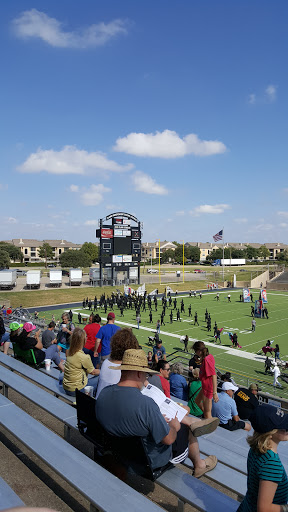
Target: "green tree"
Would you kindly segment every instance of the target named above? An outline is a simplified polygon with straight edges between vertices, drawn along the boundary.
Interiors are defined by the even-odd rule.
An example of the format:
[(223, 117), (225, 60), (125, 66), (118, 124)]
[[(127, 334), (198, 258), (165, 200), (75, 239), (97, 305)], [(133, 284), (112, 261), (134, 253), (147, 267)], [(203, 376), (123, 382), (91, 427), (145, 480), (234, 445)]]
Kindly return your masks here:
[(68, 250), (61, 254), (59, 258), (60, 263), (61, 267), (75, 268), (82, 267), (90, 267), (92, 262), (91, 257), (81, 249), (82, 250)]
[(99, 253), (99, 249), (94, 243), (90, 242), (86, 242), (82, 245), (81, 249), (84, 253), (88, 255), (92, 262), (96, 262), (98, 261)]
[(277, 254), (277, 259), (278, 261), (282, 261), (287, 262), (288, 260), (288, 251), (287, 249)]
[(0, 242), (0, 249), (6, 251), (8, 254), (10, 259), (14, 261), (18, 260), (22, 262), (23, 260), (23, 255), (20, 248), (13, 245), (14, 244), (9, 244), (4, 242)]
[(52, 259), (53, 257), (54, 256), (52, 247), (47, 243), (43, 243), (43, 244), (39, 249), (38, 253), (39, 257), (45, 259), (45, 266), (47, 269), (47, 259)]
[[(175, 249), (174, 256), (175, 261), (182, 264), (183, 262), (183, 245), (178, 244), (177, 248)], [(187, 248), (185, 246), (184, 249), (184, 264), (187, 259), (186, 252), (187, 252)]]
[(247, 244), (246, 249), (247, 258), (253, 260), (253, 259), (257, 259), (258, 255), (258, 251), (257, 249), (252, 247), (248, 245)]
[(3, 268), (9, 268), (10, 262), (10, 258), (8, 252), (4, 250), (1, 247), (0, 252), (0, 267)]
[(261, 245), (259, 249), (258, 248), (258, 253), (259, 257), (265, 259), (270, 257), (270, 252), (265, 245)]
[(166, 263), (170, 261), (170, 260), (174, 261), (175, 255), (175, 253), (173, 249), (168, 249), (164, 251), (163, 252), (161, 256), (161, 263)]
[(185, 256), (189, 259), (194, 262), (199, 262), (200, 258), (200, 248), (196, 246), (189, 246), (185, 248)]

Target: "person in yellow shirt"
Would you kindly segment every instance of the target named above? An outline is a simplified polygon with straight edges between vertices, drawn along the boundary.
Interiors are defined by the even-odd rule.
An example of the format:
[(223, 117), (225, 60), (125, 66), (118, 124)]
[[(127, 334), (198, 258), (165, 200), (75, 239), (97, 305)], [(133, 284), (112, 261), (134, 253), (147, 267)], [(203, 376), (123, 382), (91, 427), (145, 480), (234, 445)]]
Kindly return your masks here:
[[(63, 388), (66, 394), (70, 396), (75, 396), (75, 390), (77, 389), (81, 391), (88, 385), (94, 388), (93, 396), (95, 396), (100, 371), (99, 369), (95, 369), (92, 363), (90, 355), (83, 352), (83, 348), (86, 342), (86, 332), (79, 328), (75, 328), (70, 339), (70, 347), (67, 353), (64, 372), (63, 383)], [(89, 374), (94, 376), (88, 379)]]

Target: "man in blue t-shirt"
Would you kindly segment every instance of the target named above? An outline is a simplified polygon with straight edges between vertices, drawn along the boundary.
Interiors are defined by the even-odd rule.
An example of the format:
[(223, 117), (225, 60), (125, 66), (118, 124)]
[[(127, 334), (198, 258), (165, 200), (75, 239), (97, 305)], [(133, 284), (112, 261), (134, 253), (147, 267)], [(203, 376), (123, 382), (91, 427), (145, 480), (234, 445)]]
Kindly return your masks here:
[(110, 343), (111, 337), (121, 328), (114, 324), (115, 320), (115, 316), (114, 312), (110, 312), (107, 317), (107, 324), (101, 327), (98, 332), (97, 335), (94, 353), (94, 357), (98, 357), (98, 348), (101, 342), (101, 363), (109, 357), (111, 351), (110, 348)]
[(220, 421), (220, 426), (228, 430), (232, 431), (240, 429), (243, 429), (247, 431), (251, 431), (251, 426), (249, 423), (242, 421), (239, 417), (235, 400), (233, 398), (234, 392), (239, 389), (231, 382), (224, 382), (222, 386), (222, 391), (218, 395), (219, 400), (216, 404), (213, 399), (212, 406), (212, 417), (218, 417)]

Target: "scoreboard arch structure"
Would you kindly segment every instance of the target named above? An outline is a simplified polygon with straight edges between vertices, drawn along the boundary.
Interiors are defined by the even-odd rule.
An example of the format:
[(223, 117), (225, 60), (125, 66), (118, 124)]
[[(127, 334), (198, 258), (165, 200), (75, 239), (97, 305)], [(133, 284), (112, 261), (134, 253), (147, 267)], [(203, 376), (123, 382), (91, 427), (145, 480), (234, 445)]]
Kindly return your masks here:
[(99, 262), (100, 266), (99, 279), (99, 285), (102, 286), (107, 284), (114, 285), (140, 283), (141, 242), (141, 233), (142, 223), (133, 215), (126, 212), (114, 212), (99, 220), (99, 229), (96, 230), (96, 238), (99, 238)]

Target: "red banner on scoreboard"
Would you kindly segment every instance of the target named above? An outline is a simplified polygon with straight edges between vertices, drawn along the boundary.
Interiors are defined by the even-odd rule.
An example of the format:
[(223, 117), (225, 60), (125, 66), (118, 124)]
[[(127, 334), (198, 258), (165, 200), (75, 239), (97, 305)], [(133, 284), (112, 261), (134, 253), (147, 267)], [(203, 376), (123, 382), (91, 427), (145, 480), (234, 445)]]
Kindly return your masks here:
[(104, 238), (113, 238), (113, 229), (102, 228), (101, 231), (101, 237)]

